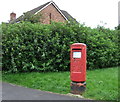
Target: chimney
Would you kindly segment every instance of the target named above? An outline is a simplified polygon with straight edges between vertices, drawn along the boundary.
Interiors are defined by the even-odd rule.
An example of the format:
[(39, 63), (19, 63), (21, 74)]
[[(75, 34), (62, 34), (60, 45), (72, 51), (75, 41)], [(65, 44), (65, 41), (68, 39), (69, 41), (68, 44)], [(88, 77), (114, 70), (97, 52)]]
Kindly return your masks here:
[(12, 12), (11, 14), (10, 12), (10, 21), (17, 19), (16, 18), (16, 13)]

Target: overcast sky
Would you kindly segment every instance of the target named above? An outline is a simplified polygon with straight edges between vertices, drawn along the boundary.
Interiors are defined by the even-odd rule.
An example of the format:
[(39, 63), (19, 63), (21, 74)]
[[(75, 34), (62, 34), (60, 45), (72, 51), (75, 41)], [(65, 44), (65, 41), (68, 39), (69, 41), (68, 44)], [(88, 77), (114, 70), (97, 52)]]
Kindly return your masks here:
[[(81, 23), (83, 23), (84, 22), (86, 26), (89, 26), (93, 28), (93, 27), (97, 27), (97, 25), (103, 25), (107, 28), (114, 29), (118, 24), (118, 1), (120, 1), (120, 0), (53, 0), (56, 4), (61, 10), (65, 10), (71, 15), (78, 21)], [(51, 0), (1, 0), (0, 3), (0, 23), (3, 22), (8, 22), (8, 21), (10, 18), (10, 14), (11, 12), (15, 12), (17, 14), (17, 18), (18, 17), (23, 14), (23, 13), (39, 6)]]

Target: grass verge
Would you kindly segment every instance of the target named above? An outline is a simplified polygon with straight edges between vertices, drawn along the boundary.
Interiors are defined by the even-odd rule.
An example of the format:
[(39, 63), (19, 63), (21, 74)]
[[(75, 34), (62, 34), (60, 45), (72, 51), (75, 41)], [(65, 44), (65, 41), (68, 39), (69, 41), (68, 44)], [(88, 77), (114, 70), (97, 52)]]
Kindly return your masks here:
[[(68, 72), (54, 72), (44, 73), (32, 72), (30, 73), (26, 73), (8, 74), (3, 74), (2, 76), (2, 80), (5, 82), (13, 83), (19, 85), (31, 88), (38, 89), (45, 91), (49, 91), (57, 93), (66, 94), (70, 92), (70, 81), (71, 83), (69, 76), (70, 73)], [(86, 92), (82, 95), (86, 98), (89, 98), (99, 100), (118, 100), (118, 68), (114, 67), (116, 68), (99, 69), (97, 70), (88, 70), (87, 73), (87, 87)]]

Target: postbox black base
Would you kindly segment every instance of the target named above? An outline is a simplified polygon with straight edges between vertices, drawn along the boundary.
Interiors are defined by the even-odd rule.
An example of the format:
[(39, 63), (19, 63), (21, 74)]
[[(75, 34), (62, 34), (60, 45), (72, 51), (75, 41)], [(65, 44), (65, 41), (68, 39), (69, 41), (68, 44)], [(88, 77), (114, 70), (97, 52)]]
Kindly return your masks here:
[(82, 95), (85, 91), (86, 87), (86, 82), (71, 82), (71, 86), (70, 84), (71, 88), (71, 93), (74, 94), (78, 94)]

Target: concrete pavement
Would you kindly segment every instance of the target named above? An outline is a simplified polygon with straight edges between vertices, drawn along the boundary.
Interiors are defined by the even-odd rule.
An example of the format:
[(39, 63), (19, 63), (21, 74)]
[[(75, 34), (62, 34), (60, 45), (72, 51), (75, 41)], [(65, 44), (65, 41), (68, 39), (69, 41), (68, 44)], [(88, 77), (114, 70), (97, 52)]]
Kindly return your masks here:
[(57, 94), (49, 92), (46, 92), (34, 89), (27, 88), (15, 85), (8, 83), (2, 82), (2, 100), (85, 100), (85, 99), (72, 96)]

